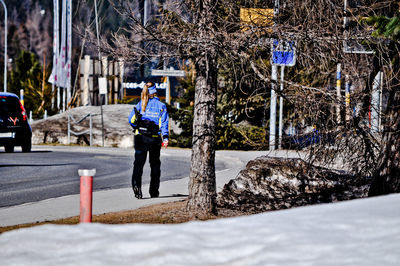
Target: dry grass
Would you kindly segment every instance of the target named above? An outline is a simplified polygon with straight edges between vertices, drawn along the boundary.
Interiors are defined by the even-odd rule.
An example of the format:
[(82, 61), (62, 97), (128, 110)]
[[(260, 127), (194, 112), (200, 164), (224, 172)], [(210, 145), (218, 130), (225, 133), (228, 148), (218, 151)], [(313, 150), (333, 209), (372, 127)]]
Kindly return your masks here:
[[(174, 202), (158, 204), (133, 210), (119, 212), (100, 214), (102, 215), (93, 215), (92, 222), (96, 223), (111, 224), (127, 224), (136, 223), (159, 224), (173, 224), (182, 223), (194, 220), (206, 220), (238, 216), (247, 214), (238, 211), (222, 209), (218, 209), (218, 215), (206, 216), (200, 217), (186, 211), (186, 200), (182, 200)], [(0, 234), (4, 232), (22, 228), (26, 228), (46, 224), (62, 224), (66, 225), (77, 224), (79, 223), (79, 216), (67, 218), (57, 220), (33, 223), (10, 226), (0, 227)]]

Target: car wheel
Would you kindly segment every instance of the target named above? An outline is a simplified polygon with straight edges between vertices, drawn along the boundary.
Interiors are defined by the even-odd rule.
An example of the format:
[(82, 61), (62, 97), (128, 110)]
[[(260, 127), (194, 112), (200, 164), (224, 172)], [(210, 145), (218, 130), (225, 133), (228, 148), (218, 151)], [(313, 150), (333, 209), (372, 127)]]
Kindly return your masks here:
[(26, 140), (22, 145), (21, 144), (22, 152), (30, 152), (31, 150), (31, 139)]
[(8, 144), (4, 146), (5, 148), (5, 152), (8, 153), (12, 153), (14, 150), (14, 145), (10, 144)]

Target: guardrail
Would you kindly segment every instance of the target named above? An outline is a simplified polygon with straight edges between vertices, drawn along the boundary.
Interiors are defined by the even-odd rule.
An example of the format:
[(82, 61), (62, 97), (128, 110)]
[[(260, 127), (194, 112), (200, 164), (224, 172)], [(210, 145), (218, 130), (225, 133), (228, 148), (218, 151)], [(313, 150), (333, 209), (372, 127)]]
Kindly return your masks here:
[[(93, 125), (92, 118), (93, 114), (89, 113), (78, 121), (77, 121), (72, 115), (68, 114), (68, 144), (70, 144), (70, 140), (71, 134), (77, 136), (89, 133), (90, 135), (90, 145), (91, 147), (93, 142), (92, 125)], [(71, 130), (71, 120), (72, 120), (74, 124), (78, 124), (85, 120), (88, 116), (90, 120), (89, 125), (89, 129), (84, 131), (78, 132)]]

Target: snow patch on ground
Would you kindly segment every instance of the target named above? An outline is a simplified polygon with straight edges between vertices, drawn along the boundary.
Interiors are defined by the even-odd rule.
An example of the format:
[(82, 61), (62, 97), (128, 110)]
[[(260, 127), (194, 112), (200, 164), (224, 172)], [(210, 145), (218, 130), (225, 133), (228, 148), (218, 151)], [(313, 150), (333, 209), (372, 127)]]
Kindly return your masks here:
[(89, 224), (69, 225), (46, 225), (12, 231), (0, 235), (0, 265), (7, 265), (292, 265), (400, 265), (400, 194), (393, 194), (388, 196), (362, 199), (330, 204), (309, 206), (248, 216), (202, 222), (192, 222), (176, 225), (151, 225), (141, 224), (119, 225)]

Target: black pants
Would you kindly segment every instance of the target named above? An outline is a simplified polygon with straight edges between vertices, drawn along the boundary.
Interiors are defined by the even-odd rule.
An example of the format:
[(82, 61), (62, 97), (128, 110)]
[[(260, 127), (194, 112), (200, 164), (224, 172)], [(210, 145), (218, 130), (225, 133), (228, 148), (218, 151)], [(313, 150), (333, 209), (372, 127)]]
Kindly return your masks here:
[(147, 155), (147, 151), (149, 154), (149, 158), (151, 170), (151, 178), (149, 192), (151, 196), (158, 196), (160, 183), (161, 165), (160, 157), (161, 141), (161, 137), (154, 137), (143, 135), (136, 135), (134, 139), (135, 157), (132, 178), (132, 187), (136, 186), (140, 188), (142, 184), (142, 180), (143, 168), (146, 161)]

